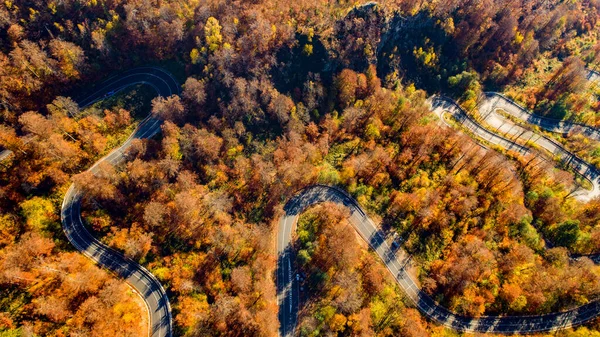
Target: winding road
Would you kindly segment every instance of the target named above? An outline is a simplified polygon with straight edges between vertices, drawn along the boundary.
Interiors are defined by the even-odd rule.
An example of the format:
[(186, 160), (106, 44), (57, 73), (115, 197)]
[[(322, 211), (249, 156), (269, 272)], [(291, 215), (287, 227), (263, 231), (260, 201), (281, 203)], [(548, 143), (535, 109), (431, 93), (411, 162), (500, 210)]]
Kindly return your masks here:
[[(600, 315), (600, 302), (596, 301), (568, 311), (536, 316), (491, 316), (472, 318), (458, 315), (439, 305), (429, 296), (420, 289), (403, 267), (408, 263), (408, 255), (402, 248), (392, 249), (385, 239), (389, 236), (377, 229), (374, 223), (356, 201), (341, 189), (329, 186), (312, 186), (305, 189), (289, 201), (284, 208), (285, 214), (279, 222), (277, 241), (278, 262), (277, 267), (277, 295), (279, 307), (280, 336), (287, 337), (294, 335), (297, 322), (299, 302), (299, 282), (296, 278), (295, 256), (292, 245), (292, 238), (299, 215), (308, 207), (322, 202), (329, 201), (345, 206), (350, 212), (350, 222), (360, 235), (379, 256), (407, 296), (426, 317), (454, 330), (469, 332), (485, 332), (509, 334), (542, 332), (559, 330), (579, 325)], [(554, 140), (530, 131), (507, 120), (497, 113), (497, 109), (503, 110), (515, 118), (534, 124), (551, 131), (565, 133), (572, 131), (580, 132), (593, 139), (600, 136), (598, 130), (587, 126), (566, 122), (559, 122), (531, 114), (514, 102), (497, 93), (488, 93), (478, 108), (485, 122), (496, 130), (491, 131), (481, 125), (451, 99), (440, 96), (434, 96), (428, 100), (432, 111), (445, 123), (444, 114), (450, 114), (476, 137), (489, 143), (523, 155), (538, 154), (536, 150), (516, 142), (519, 138), (544, 150), (561, 161), (588, 180), (592, 186), (592, 190), (579, 190), (574, 195), (583, 202), (588, 201), (600, 195), (600, 172), (593, 166), (567, 150)], [(585, 255), (596, 264), (600, 264), (600, 254)], [(590, 81), (595, 81), (600, 79), (596, 72), (589, 76)], [(512, 138), (500, 136), (499, 131)]]
[[(83, 196), (81, 190), (73, 183), (68, 190), (62, 203), (61, 218), (64, 231), (68, 239), (78, 250), (101, 266), (112, 271), (124, 279), (142, 298), (147, 306), (150, 326), (149, 335), (153, 337), (159, 337), (172, 336), (172, 320), (170, 304), (166, 293), (159, 281), (146, 269), (133, 260), (127, 258), (122, 254), (108, 247), (93, 237), (85, 227), (81, 218), (81, 203)], [(167, 71), (154, 67), (143, 67), (133, 69), (113, 77), (104, 82), (91, 94), (77, 101), (82, 108), (105, 98), (109, 93), (113, 93), (131, 86), (141, 84), (148, 85), (154, 89), (157, 95), (166, 97), (180, 92), (180, 87), (177, 81)], [(100, 171), (99, 163), (106, 162), (116, 165), (127, 159), (126, 151), (134, 139), (149, 138), (160, 132), (161, 121), (149, 115), (139, 125), (130, 137), (119, 148), (114, 150), (94, 164), (89, 170), (95, 174)]]
[(590, 164), (565, 148), (559, 143), (553, 139), (529, 130), (520, 125), (514, 123), (497, 112), (500, 110), (522, 121), (530, 122), (535, 119), (537, 125), (545, 129), (556, 132), (564, 133), (581, 130), (583, 134), (594, 139), (600, 139), (600, 133), (597, 129), (568, 122), (561, 122), (556, 124), (552, 124), (552, 120), (527, 113), (525, 109), (503, 96), (495, 93), (487, 93), (486, 98), (481, 103), (479, 107), (479, 114), (487, 125), (495, 130), (493, 132), (500, 132), (510, 138), (516, 140), (521, 139), (534, 144), (547, 153), (563, 162), (573, 170), (583, 176), (592, 184), (592, 190), (586, 190), (582, 189), (575, 194), (578, 199), (585, 202), (597, 197), (600, 195), (600, 173), (594, 165)]
[[(432, 111), (442, 119), (444, 114), (450, 114), (464, 127), (479, 138), (487, 142), (524, 155), (530, 154), (537, 155), (538, 153), (535, 149), (518, 143), (518, 139), (533, 144), (560, 160), (566, 165), (589, 181), (592, 186), (591, 190), (582, 189), (572, 194), (581, 201), (585, 202), (600, 196), (600, 172), (593, 166), (569, 151), (557, 142), (547, 137), (528, 130), (519, 125), (513, 123), (499, 115), (495, 110), (501, 108), (497, 105), (498, 100), (503, 101), (502, 96), (490, 95), (480, 104), (480, 114), (487, 124), (496, 130), (491, 131), (481, 125), (451, 99), (439, 96), (432, 97), (429, 101)], [(509, 138), (498, 135), (497, 131), (513, 137)]]
[[(509, 333), (528, 333), (556, 330), (578, 325), (600, 315), (600, 302), (594, 302), (569, 311), (537, 316), (513, 316), (473, 318), (457, 315), (440, 306), (420, 289), (404, 268), (409, 255), (401, 248), (393, 248), (388, 243), (388, 236), (381, 232), (356, 201), (342, 190), (329, 186), (316, 185), (305, 188), (285, 205), (285, 215), (280, 219), (277, 237), (277, 296), (279, 303), (280, 335), (285, 337), (294, 335), (299, 305), (299, 282), (296, 277), (295, 256), (291, 243), (298, 217), (306, 208), (318, 203), (329, 201), (342, 205), (350, 210), (350, 222), (360, 235), (379, 256), (407, 296), (425, 316), (445, 326), (459, 331)], [(149, 334), (154, 337), (163, 336), (172, 336), (172, 321), (170, 305), (167, 295), (161, 284), (148, 270), (98, 241), (88, 232), (81, 218), (82, 191), (76, 186), (71, 184), (62, 204), (61, 217), (64, 231), (70, 242), (81, 252), (103, 267), (112, 271), (123, 278), (143, 299), (148, 309), (150, 326)], [(180, 85), (170, 74), (160, 68), (145, 67), (134, 69), (113, 77), (101, 84), (95, 92), (77, 101), (82, 107), (103, 99), (109, 92), (115, 92), (136, 84), (146, 84), (155, 89), (157, 95), (168, 96), (180, 93)], [(489, 142), (523, 154), (531, 153), (532, 149), (485, 129), (452, 101), (441, 97), (430, 99), (432, 110), (441, 116), (445, 113), (450, 113), (475, 134)], [(127, 160), (126, 151), (134, 139), (148, 138), (160, 132), (161, 121), (150, 116), (144, 119), (126, 142), (93, 165), (89, 170), (98, 174), (102, 161), (116, 165)], [(590, 169), (588, 164), (573, 155), (562, 159), (575, 170), (595, 183), (594, 190), (579, 198), (588, 200), (598, 194), (597, 172)], [(488, 110), (494, 112), (495, 108)]]
[[(538, 126), (543, 129), (552, 132), (564, 134), (572, 133), (580, 133), (589, 138), (600, 141), (600, 130), (596, 128), (583, 124), (555, 119), (541, 116), (531, 113), (523, 107), (509, 98), (500, 93), (494, 92), (485, 92), (486, 100), (484, 100), (496, 109), (500, 109), (515, 118), (533, 125)], [(480, 109), (484, 108), (482, 105)]]
[(298, 309), (299, 283), (295, 278), (294, 255), (291, 244), (293, 234), (299, 215), (307, 208), (316, 204), (328, 201), (344, 206), (350, 211), (349, 221), (354, 228), (380, 258), (410, 301), (428, 318), (444, 326), (455, 330), (469, 332), (485, 332), (509, 334), (543, 332), (563, 329), (581, 324), (600, 315), (600, 301), (593, 302), (572, 310), (537, 316), (489, 316), (474, 318), (458, 315), (439, 305), (429, 296), (421, 290), (405, 269), (409, 256), (402, 248), (393, 248), (388, 243), (388, 235), (380, 231), (356, 201), (341, 189), (329, 186), (315, 185), (306, 188), (288, 202), (284, 208), (285, 214), (280, 221), (277, 239), (278, 262), (277, 279), (277, 291), (279, 303), (280, 335), (286, 337), (293, 336), (297, 322)]
[[(454, 101), (446, 97), (436, 96), (428, 99), (433, 112), (438, 115), (445, 124), (451, 127), (443, 118), (445, 114), (449, 114), (453, 117), (479, 139), (523, 155), (541, 155), (544, 159), (544, 154), (524, 145), (520, 145), (516, 140), (520, 139), (533, 144), (544, 150), (554, 158), (560, 160), (591, 183), (592, 190), (580, 188), (571, 194), (581, 201), (586, 202), (600, 195), (600, 172), (592, 165), (568, 151), (558, 143), (549, 138), (530, 131), (505, 119), (495, 111), (500, 108), (496, 103), (498, 96), (488, 94), (488, 99), (481, 103), (479, 109), (483, 119), (494, 131), (489, 130), (476, 121)], [(581, 255), (572, 255), (571, 258), (576, 259), (586, 256), (596, 264), (600, 264), (600, 253)], [(500, 131), (511, 138), (506, 138), (496, 133)], [(514, 106), (513, 102), (508, 106)], [(552, 158), (546, 160), (551, 161)]]

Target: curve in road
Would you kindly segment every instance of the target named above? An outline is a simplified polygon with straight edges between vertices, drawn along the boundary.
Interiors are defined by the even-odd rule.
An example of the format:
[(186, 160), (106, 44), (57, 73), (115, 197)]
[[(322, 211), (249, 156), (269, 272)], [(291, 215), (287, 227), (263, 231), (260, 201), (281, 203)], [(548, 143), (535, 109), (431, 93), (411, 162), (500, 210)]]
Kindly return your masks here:
[[(550, 138), (532, 132), (503, 118), (495, 112), (493, 99), (487, 100), (481, 103), (480, 110), (483, 119), (496, 131), (500, 131), (513, 137), (509, 139), (495, 133), (484, 127), (472, 118), (452, 99), (440, 96), (433, 96), (429, 101), (432, 111), (437, 114), (444, 123), (449, 126), (443, 118), (443, 114), (450, 114), (475, 136), (487, 142), (518, 153), (522, 155), (538, 155), (536, 151), (531, 148), (519, 144), (512, 140), (516, 138), (526, 139), (547, 151), (588, 180), (592, 186), (591, 190), (580, 189), (571, 194), (581, 201), (585, 202), (600, 196), (600, 172), (592, 165), (570, 152)], [(587, 257), (596, 264), (600, 264), (600, 253), (570, 256), (575, 259)]]
[[(501, 109), (510, 115), (522, 121), (538, 126), (543, 129), (552, 132), (567, 134), (571, 132), (580, 133), (589, 138), (600, 141), (600, 129), (584, 124), (536, 115), (511, 99), (500, 93), (496, 92), (486, 92), (485, 94), (488, 101), (497, 109)], [(588, 69), (586, 78), (591, 85), (597, 85), (600, 81), (600, 74), (596, 71)]]
[[(574, 195), (579, 199), (584, 202), (600, 196), (600, 173), (594, 165), (587, 162), (565, 148), (559, 143), (552, 139), (529, 130), (503, 117), (497, 110), (501, 110), (518, 119), (524, 121), (525, 116), (521, 117), (523, 113), (523, 108), (508, 100), (504, 97), (496, 94), (486, 95), (487, 98), (483, 100), (479, 107), (479, 114), (490, 127), (514, 139), (527, 139), (565, 163), (575, 171), (583, 176), (593, 185), (591, 190), (582, 190)], [(584, 132), (590, 137), (594, 135), (600, 136), (597, 130), (586, 126), (588, 131)], [(574, 124), (565, 122), (568, 128), (574, 128)], [(535, 116), (530, 113), (529, 116)], [(576, 126), (580, 128), (583, 126)]]
[[(594, 302), (566, 312), (537, 316), (516, 316), (471, 318), (455, 314), (440, 306), (421, 290), (402, 267), (405, 263), (406, 253), (401, 249), (394, 252), (386, 242), (384, 233), (380, 233), (356, 201), (340, 189), (327, 186), (313, 186), (304, 190), (286, 204), (284, 217), (280, 220), (277, 241), (278, 264), (277, 273), (277, 291), (279, 307), (280, 336), (293, 336), (296, 327), (299, 302), (299, 281), (295, 278), (294, 255), (291, 243), (292, 237), (299, 214), (306, 208), (314, 204), (326, 201), (332, 201), (343, 205), (350, 209), (351, 213), (350, 221), (361, 236), (380, 257), (406, 294), (423, 314), (445, 326), (461, 331), (476, 332), (513, 333), (528, 333), (557, 330), (581, 324), (600, 315), (600, 302)], [(503, 109), (516, 118), (532, 123), (552, 131), (565, 133), (577, 129), (592, 138), (600, 135), (597, 130), (587, 126), (566, 122), (558, 122), (531, 114), (517, 104), (502, 95), (488, 92), (480, 107), (480, 113), (490, 126), (508, 135), (526, 139), (549, 152), (581, 175), (592, 184), (592, 190), (582, 190), (574, 194), (579, 200), (588, 201), (600, 195), (600, 172), (593, 166), (569, 151), (553, 140), (534, 133), (520, 126), (508, 122), (496, 113), (496, 109)], [(485, 128), (472, 118), (454, 100), (441, 96), (434, 96), (428, 100), (432, 110), (445, 123), (443, 115), (447, 113), (451, 115), (474, 135), (487, 142), (518, 153), (522, 155), (537, 154), (533, 149)], [(600, 254), (585, 255), (598, 265), (600, 262)], [(582, 256), (571, 256), (576, 259)]]
[[(480, 113), (485, 121), (497, 130), (533, 143), (550, 153), (590, 182), (592, 189), (587, 191), (583, 189), (573, 194), (578, 199), (585, 202), (600, 196), (600, 173), (594, 166), (567, 150), (557, 142), (547, 137), (532, 132), (518, 125), (509, 122), (496, 113), (495, 98), (484, 100), (480, 105)], [(531, 154), (536, 156), (536, 151), (529, 147), (519, 144), (515, 141), (501, 136), (495, 132), (488, 130), (472, 118), (455, 102), (448, 98), (440, 96), (433, 96), (429, 101), (432, 111), (441, 118), (443, 114), (448, 113), (476, 136), (490, 143), (509, 150), (515, 151), (523, 155)]]
[[(166, 292), (160, 283), (147, 269), (120, 253), (108, 247), (93, 237), (85, 227), (81, 218), (81, 203), (83, 196), (82, 191), (73, 183), (68, 190), (63, 201), (61, 211), (61, 218), (63, 229), (68, 239), (78, 250), (101, 266), (115, 273), (124, 279), (142, 298), (147, 306), (150, 326), (149, 335), (153, 337), (163, 337), (172, 336), (172, 318), (170, 305)], [(141, 67), (124, 72), (105, 81), (91, 94), (78, 100), (79, 105), (84, 107), (103, 99), (111, 92), (116, 92), (137, 84), (145, 84), (153, 88), (158, 96), (168, 96), (180, 93), (180, 86), (171, 74), (160, 68), (152, 67)], [(119, 148), (114, 150), (94, 164), (89, 170), (95, 174), (101, 170), (99, 164), (103, 162), (107, 162), (113, 165), (117, 165), (127, 159), (126, 152), (134, 139), (149, 138), (160, 132), (161, 121), (149, 115), (141, 122), (133, 133)]]
[[(483, 107), (489, 103), (483, 102), (479, 110), (484, 112), (484, 120), (493, 127), (517, 138), (527, 139), (550, 152), (588, 180), (592, 186), (592, 190), (579, 189), (572, 194), (580, 200), (585, 202), (597, 197), (600, 193), (600, 183), (599, 172), (595, 167), (576, 156), (551, 139), (531, 132), (519, 126), (505, 120), (491, 109)], [(444, 114), (449, 114), (453, 117), (478, 138), (487, 142), (524, 155), (528, 154), (537, 155), (536, 151), (528, 147), (519, 144), (512, 140), (499, 135), (487, 129), (472, 118), (455, 102), (449, 98), (436, 96), (429, 99), (432, 111), (438, 115), (444, 124), (452, 128), (443, 118)], [(578, 259), (585, 256), (596, 264), (600, 264), (600, 253), (594, 254), (572, 254), (571, 259)]]
[(349, 222), (360, 235), (378, 255), (407, 296), (424, 315), (442, 325), (455, 330), (469, 332), (484, 332), (508, 334), (553, 331), (579, 325), (600, 315), (600, 302), (596, 301), (568, 311), (536, 316), (488, 316), (473, 318), (458, 315), (437, 304), (432, 298), (418, 288), (416, 283), (404, 268), (409, 255), (401, 248), (392, 248), (386, 241), (387, 235), (379, 230), (361, 207), (358, 202), (341, 189), (329, 186), (317, 185), (305, 188), (284, 206), (285, 215), (280, 219), (277, 240), (278, 261), (277, 278), (277, 290), (279, 305), (280, 335), (286, 337), (293, 336), (297, 321), (299, 281), (294, 277), (294, 253), (291, 245), (292, 237), (299, 215), (309, 206), (328, 201), (346, 207), (350, 212)]
[(567, 134), (571, 132), (578, 133), (595, 140), (600, 141), (600, 130), (591, 126), (579, 123), (544, 117), (534, 114), (501, 93), (493, 92), (485, 92), (486, 100), (496, 108), (504, 111), (510, 115), (518, 119), (537, 126), (545, 130), (563, 134)]

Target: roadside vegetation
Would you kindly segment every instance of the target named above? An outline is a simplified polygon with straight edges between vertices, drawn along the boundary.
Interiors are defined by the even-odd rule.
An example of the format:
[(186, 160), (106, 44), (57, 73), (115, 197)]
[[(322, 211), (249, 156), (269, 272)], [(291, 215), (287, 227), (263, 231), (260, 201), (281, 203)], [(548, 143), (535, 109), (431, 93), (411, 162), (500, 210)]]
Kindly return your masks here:
[(298, 330), (300, 336), (318, 336), (332, 334), (344, 335), (381, 336), (413, 336), (426, 333), (426, 326), (416, 310), (405, 306), (402, 293), (391, 276), (373, 252), (368, 250), (366, 244), (348, 222), (348, 215), (338, 205), (327, 203), (313, 207), (304, 212), (298, 222), (297, 236), (299, 273), (297, 277), (301, 280), (301, 306)]

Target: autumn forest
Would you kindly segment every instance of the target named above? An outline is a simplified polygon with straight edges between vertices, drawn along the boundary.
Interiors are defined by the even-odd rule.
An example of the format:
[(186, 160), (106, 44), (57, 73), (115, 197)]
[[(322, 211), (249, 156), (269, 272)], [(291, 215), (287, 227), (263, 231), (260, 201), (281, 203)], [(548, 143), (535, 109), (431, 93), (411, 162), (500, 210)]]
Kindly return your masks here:
[[(600, 336), (600, 94), (600, 0), (386, 0), (381, 2), (237, 0), (6, 0), (0, 4), (0, 337), (61, 336), (385, 336), (432, 337), (521, 335), (577, 337)], [(528, 316), (531, 322), (508, 323), (512, 316)], [(495, 324), (486, 323), (490, 316), (502, 318)]]

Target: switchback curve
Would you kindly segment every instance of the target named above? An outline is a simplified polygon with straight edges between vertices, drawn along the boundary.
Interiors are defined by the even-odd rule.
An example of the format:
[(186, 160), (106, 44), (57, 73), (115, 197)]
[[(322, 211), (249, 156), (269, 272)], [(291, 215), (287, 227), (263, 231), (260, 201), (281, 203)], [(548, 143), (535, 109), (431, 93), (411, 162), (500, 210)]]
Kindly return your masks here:
[[(577, 156), (552, 139), (529, 131), (518, 125), (509, 122), (500, 117), (495, 112), (496, 106), (496, 96), (492, 96), (480, 103), (480, 113), (483, 119), (498, 131), (502, 131), (506, 133), (533, 143), (559, 159), (569, 167), (589, 181), (592, 186), (591, 190), (580, 190), (573, 195), (584, 202), (600, 196), (600, 172), (592, 165)], [(449, 113), (459, 122), (477, 137), (500, 147), (517, 152), (522, 155), (536, 154), (532, 148), (520, 144), (513, 140), (504, 137), (484, 127), (476, 121), (455, 102), (447, 97), (435, 96), (429, 99), (431, 110), (442, 119), (444, 113)]]
[[(83, 196), (82, 191), (73, 183), (68, 190), (63, 201), (61, 211), (61, 218), (63, 229), (68, 239), (75, 248), (101, 266), (115, 273), (124, 279), (142, 298), (147, 306), (150, 326), (149, 335), (153, 337), (172, 337), (172, 318), (170, 305), (166, 292), (160, 283), (147, 269), (120, 253), (106, 246), (91, 235), (84, 225), (81, 216), (81, 203)], [(180, 86), (173, 76), (161, 68), (151, 67), (140, 67), (125, 72), (111, 78), (100, 84), (96, 90), (91, 94), (78, 100), (79, 105), (84, 107), (104, 98), (110, 92), (116, 92), (137, 84), (145, 84), (153, 88), (158, 96), (168, 96), (180, 93)], [(89, 170), (95, 174), (100, 171), (99, 163), (106, 162), (116, 165), (126, 160), (126, 151), (134, 139), (149, 138), (160, 132), (161, 121), (150, 115), (141, 122), (133, 133), (122, 145), (94, 164)]]
[(294, 254), (291, 244), (292, 237), (299, 215), (309, 206), (328, 201), (346, 207), (350, 212), (349, 222), (381, 259), (398, 284), (423, 315), (451, 329), (468, 332), (484, 332), (509, 334), (553, 331), (579, 325), (600, 315), (600, 302), (596, 301), (568, 311), (536, 316), (487, 316), (474, 318), (458, 315), (439, 305), (429, 296), (420, 289), (404, 268), (408, 254), (401, 248), (392, 248), (386, 241), (386, 235), (378, 229), (356, 200), (340, 189), (333, 186), (315, 185), (306, 188), (288, 201), (284, 208), (285, 215), (280, 219), (277, 238), (278, 265), (277, 274), (277, 291), (279, 304), (280, 336), (288, 337), (293, 336), (297, 321), (299, 284), (294, 275)]
[(485, 95), (487, 101), (495, 107), (493, 108), (501, 109), (510, 115), (518, 119), (537, 126), (547, 131), (565, 134), (572, 132), (580, 133), (589, 138), (600, 141), (600, 130), (591, 126), (579, 123), (545, 117), (534, 114), (501, 93), (493, 92), (486, 92)]
[[(529, 111), (518, 103), (507, 97), (501, 93), (495, 92), (485, 92), (486, 100), (484, 103), (492, 104), (494, 109), (501, 109), (513, 117), (539, 127), (547, 131), (565, 134), (572, 132), (579, 133), (589, 138), (600, 141), (600, 131), (598, 128), (585, 124), (552, 118), (541, 116)], [(596, 86), (600, 81), (600, 74), (596, 71), (588, 69), (586, 77), (590, 85)]]
[[(575, 197), (584, 202), (600, 196), (600, 172), (593, 166), (570, 152), (550, 138), (532, 132), (505, 120), (495, 112), (495, 105), (488, 101), (484, 101), (480, 106), (480, 113), (484, 116), (482, 117), (491, 127), (518, 138), (526, 139), (547, 151), (578, 173), (591, 184), (592, 189), (588, 190), (581, 188), (573, 193)], [(429, 101), (432, 111), (438, 115), (443, 122), (447, 124), (443, 117), (446, 113), (451, 115), (474, 135), (480, 139), (508, 150), (514, 151), (522, 155), (538, 155), (532, 148), (521, 145), (514, 141), (487, 129), (472, 118), (452, 99), (440, 96), (433, 96)], [(600, 264), (600, 253), (580, 255), (571, 255), (572, 259), (587, 257), (596, 264)]]

